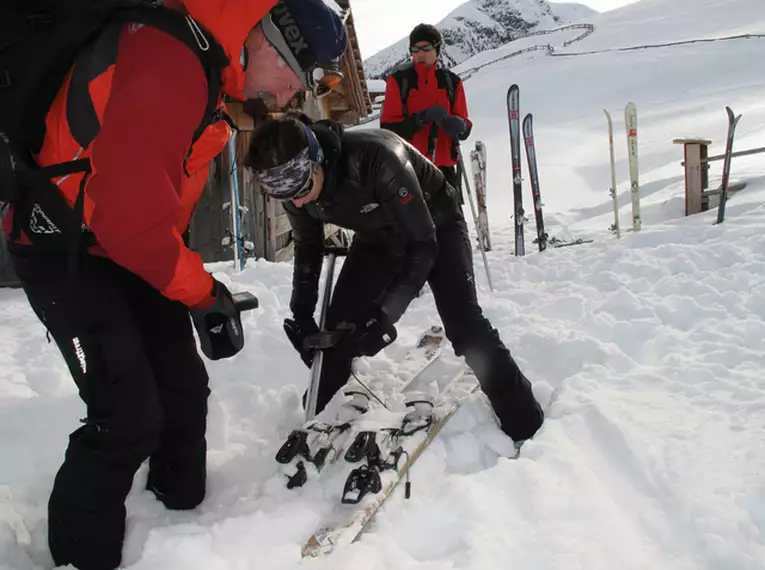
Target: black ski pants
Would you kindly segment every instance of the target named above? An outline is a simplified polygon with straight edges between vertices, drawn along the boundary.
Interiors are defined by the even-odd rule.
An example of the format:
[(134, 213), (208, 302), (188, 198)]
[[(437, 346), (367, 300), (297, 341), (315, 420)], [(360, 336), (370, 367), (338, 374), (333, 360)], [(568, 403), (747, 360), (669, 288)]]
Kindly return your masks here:
[[(445, 332), (457, 355), (464, 356), (467, 364), (474, 372), (500, 421), (502, 429), (515, 441), (531, 438), (540, 427), (545, 417), (532, 392), (531, 384), (523, 374), (491, 324), (484, 315), (478, 302), (474, 279), (472, 253), (468, 231), (464, 218), (460, 217), (444, 223), (437, 231), (439, 253), (428, 279)], [(375, 302), (389, 285), (401, 266), (403, 259), (390, 256), (384, 249), (356, 240), (351, 247), (338, 278), (327, 314), (326, 329), (332, 329), (343, 321), (357, 322), (365, 315), (371, 315)], [(350, 375), (353, 357), (357, 357), (343, 343), (325, 351), (318, 398), (317, 412), (322, 410), (338, 390), (342, 389)]]
[(107, 259), (84, 255), (77, 272), (69, 274), (66, 255), (44, 255), (15, 247), (12, 254), (15, 269), (34, 312), (52, 336), (64, 358), (87, 410), (81, 426), (71, 434), (64, 461), (57, 474), (48, 504), (49, 524), (49, 546), (56, 565), (72, 564), (80, 570), (110, 570), (120, 565), (125, 529), (125, 500), (140, 464), (150, 457), (148, 486), (168, 508), (191, 509), (204, 499), (206, 479), (206, 428), (208, 376), (197, 349), (187, 307), (166, 298), (146, 282)]
[(462, 175), (459, 164), (455, 166), (439, 166), (438, 168), (442, 173), (449, 184), (453, 187), (458, 190), (460, 204), (464, 204), (464, 198), (462, 186)]

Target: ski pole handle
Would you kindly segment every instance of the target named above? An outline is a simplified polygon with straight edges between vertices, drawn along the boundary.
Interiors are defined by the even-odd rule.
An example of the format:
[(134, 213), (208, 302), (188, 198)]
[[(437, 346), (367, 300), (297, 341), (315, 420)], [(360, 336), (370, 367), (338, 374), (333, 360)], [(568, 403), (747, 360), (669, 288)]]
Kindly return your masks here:
[(240, 312), (247, 311), (255, 309), (259, 307), (259, 302), (257, 298), (251, 293), (247, 292), (241, 292), (233, 295), (232, 296), (236, 309)]
[(340, 343), (352, 330), (348, 329), (340, 329), (336, 330), (326, 330), (320, 331), (309, 336), (304, 341), (303, 346), (308, 350), (324, 350), (332, 347)]
[(349, 251), (349, 247), (336, 246), (324, 247), (323, 254), (326, 256), (333, 255), (337, 257), (347, 256)]

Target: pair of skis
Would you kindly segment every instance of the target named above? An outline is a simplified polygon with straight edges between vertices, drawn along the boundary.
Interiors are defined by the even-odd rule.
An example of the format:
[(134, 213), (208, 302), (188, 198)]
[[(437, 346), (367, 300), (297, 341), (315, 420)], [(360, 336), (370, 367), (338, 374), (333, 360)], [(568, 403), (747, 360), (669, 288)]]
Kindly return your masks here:
[[(301, 428), (292, 431), (277, 453), (276, 460), (281, 466), (281, 472), (286, 478), (286, 485), (289, 489), (304, 485), (311, 474), (317, 476), (344, 455), (354, 433), (355, 422), (370, 410), (370, 394), (365, 387), (350, 380), (344, 392), (346, 400), (330, 418), (326, 418), (328, 412), (324, 411), (319, 415), (325, 417), (314, 417), (309, 414), (309, 418)], [(402, 374), (413, 367), (411, 380), (398, 390), (405, 395), (416, 379), (428, 369), (433, 362), (439, 358), (443, 350), (444, 334), (442, 327), (433, 326), (419, 336), (418, 341), (399, 364), (398, 372)]]
[[(629, 166), (630, 186), (630, 192), (632, 211), (633, 231), (639, 231), (642, 226), (640, 210), (638, 155), (637, 112), (636, 105), (632, 102), (628, 102), (624, 111)], [(621, 233), (618, 210), (617, 188), (616, 181), (614, 155), (613, 124), (611, 116), (608, 111), (604, 109), (604, 113), (607, 119), (610, 162), (611, 186), (609, 192), (612, 199), (614, 222), (610, 229), (615, 232), (618, 239)]]
[(523, 205), (520, 139), (522, 125), (524, 145), (526, 152), (531, 185), (537, 235), (536, 242), (540, 252), (547, 248), (549, 234), (545, 232), (533, 131), (533, 117), (531, 113), (526, 114), (521, 125), (520, 118), (520, 92), (518, 84), (512, 84), (507, 92), (507, 111), (509, 124), (512, 168), (513, 178), (513, 195), (515, 226), (515, 256), (525, 256), (525, 244), (524, 231), (525, 213)]
[[(409, 474), (413, 465), (457, 411), (466, 398), (479, 388), (478, 380), (463, 368), (462, 373), (450, 381), (441, 392), (437, 403), (433, 406), (425, 405), (424, 409), (412, 411), (420, 415), (420, 422), (413, 433), (405, 438), (405, 445), (396, 448), (388, 457), (395, 456), (395, 463), (384, 469), (378, 469), (379, 459), (368, 460), (359, 470), (365, 475), (364, 485), (373, 482), (373, 492), (367, 494), (360, 500), (352, 502), (352, 506), (342, 505), (309, 539), (304, 546), (302, 552), (303, 557), (312, 557), (331, 554), (337, 547), (349, 545), (358, 538), (402, 480), (406, 480), (405, 498), (409, 498), (410, 492)], [(398, 461), (403, 456), (406, 461)]]
[(366, 394), (354, 387), (346, 391), (347, 400), (329, 421), (322, 421), (321, 414), (301, 428), (292, 432), (277, 454), (288, 489), (298, 487), (306, 483), (309, 477), (316, 477), (328, 471), (334, 463), (359, 464), (348, 475), (343, 490), (341, 502), (304, 544), (303, 557), (312, 557), (331, 553), (336, 547), (356, 540), (401, 481), (406, 479), (406, 498), (410, 493), (409, 472), (415, 462), (457, 410), (464, 398), (475, 391), (479, 385), (476, 378), (462, 366), (444, 386), (435, 400), (425, 394), (427, 381), (424, 373), (442, 354), (445, 341), (443, 328), (431, 327), (422, 334), (416, 344), (399, 364), (398, 369), (406, 369), (413, 376), (392, 394), (390, 400), (404, 396), (408, 412), (384, 412), (382, 402), (377, 408), (377, 419), (364, 418), (374, 407)]

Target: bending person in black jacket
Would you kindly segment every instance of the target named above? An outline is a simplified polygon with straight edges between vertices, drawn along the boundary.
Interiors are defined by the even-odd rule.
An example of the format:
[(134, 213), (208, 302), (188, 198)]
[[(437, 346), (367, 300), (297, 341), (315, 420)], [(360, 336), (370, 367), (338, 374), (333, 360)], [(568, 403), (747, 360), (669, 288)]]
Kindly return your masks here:
[(545, 418), (528, 382), (479, 306), (474, 281), (472, 253), (467, 228), (455, 189), (446, 182), (442, 173), (415, 148), (389, 130), (365, 130), (345, 132), (337, 122), (321, 121), (309, 126), (293, 117), (266, 120), (254, 134), (247, 159), (264, 192), (282, 201), (293, 229), (295, 248), (293, 288), (290, 306), (294, 318), (285, 320), (285, 329), (307, 365), (312, 357), (302, 348), (304, 339), (318, 330), (313, 316), (317, 302), (324, 243), (323, 223), (330, 223), (355, 231), (355, 238), (340, 273), (326, 318), (327, 330), (347, 322), (355, 325), (355, 332), (334, 348), (325, 350), (318, 397), (317, 414), (350, 377), (352, 360), (359, 355), (373, 356), (396, 339), (395, 325), (425, 282), (429, 283), (447, 336), (457, 355), (464, 356), (497, 414), (503, 430), (516, 442), (533, 437)]

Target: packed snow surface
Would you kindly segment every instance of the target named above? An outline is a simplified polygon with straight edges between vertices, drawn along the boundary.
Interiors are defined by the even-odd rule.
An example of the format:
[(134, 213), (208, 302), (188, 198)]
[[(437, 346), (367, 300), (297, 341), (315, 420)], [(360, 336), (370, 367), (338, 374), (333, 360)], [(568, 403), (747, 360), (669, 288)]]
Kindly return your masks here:
[[(301, 418), (300, 397), (310, 377), (281, 330), (290, 294), (292, 264), (250, 260), (242, 274), (224, 262), (210, 267), (233, 291), (251, 290), (260, 300), (260, 308), (244, 315), (246, 347), (234, 360), (210, 363), (209, 495), (195, 512), (168, 512), (144, 489), (146, 466), (138, 472), (131, 495), (123, 565), (137, 570), (331, 569), (336, 570), (445, 570), (564, 569), (762, 570), (765, 558), (765, 154), (733, 159), (731, 181), (747, 185), (729, 200), (725, 224), (714, 225), (716, 210), (685, 218), (682, 151), (673, 138), (698, 137), (712, 139), (711, 154), (723, 153), (727, 104), (742, 115), (735, 140), (738, 150), (765, 146), (765, 39), (752, 38), (561, 57), (534, 52), (484, 67), (464, 83), (474, 128), (465, 153), (480, 139), (488, 148), (488, 203), (494, 249), (487, 254), (495, 290), (490, 292), (480, 254), (474, 260), (481, 304), (549, 410), (544, 427), (515, 460), (505, 458), (510, 442), (499, 430), (481, 392), (474, 394), (412, 469), (413, 495), (407, 502), (398, 490), (359, 541), (325, 558), (301, 560), (301, 546), (336, 504), (337, 492), (313, 482), (294, 492), (284, 488), (273, 455)], [(0, 289), (0, 570), (51, 569), (46, 543), (46, 502), (69, 435), (85, 412), (62, 360), (19, 291)], [(765, 32), (765, 4), (760, 0), (644, 0), (594, 19), (595, 33), (570, 47), (543, 35), (560, 52), (579, 52)], [(548, 233), (560, 239), (587, 238), (594, 242), (536, 253), (530, 191), (523, 182), (529, 220), (526, 229), (527, 256), (515, 258), (505, 93), (511, 82), (520, 84), (522, 114), (534, 112), (541, 184)], [(439, 321), (431, 295), (426, 291), (399, 322), (399, 340), (377, 357), (356, 362), (361, 375), (394, 378), (395, 364), (424, 328)], [(627, 101), (637, 103), (643, 229), (632, 233), (623, 116)], [(619, 240), (607, 230), (613, 221), (604, 108), (612, 113), (622, 236)], [(709, 188), (719, 185), (722, 162), (712, 162)], [(447, 350), (445, 366), (461, 361)]]

